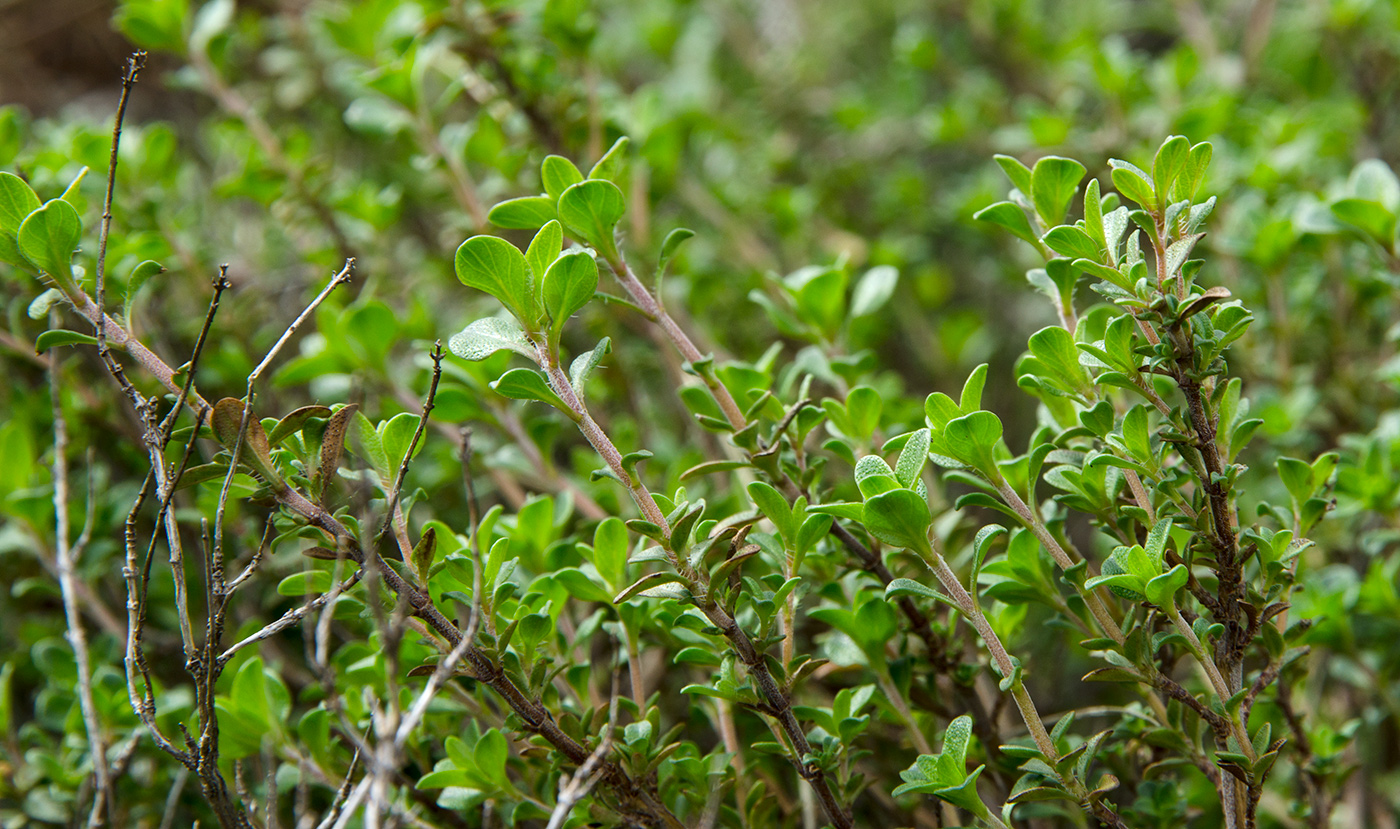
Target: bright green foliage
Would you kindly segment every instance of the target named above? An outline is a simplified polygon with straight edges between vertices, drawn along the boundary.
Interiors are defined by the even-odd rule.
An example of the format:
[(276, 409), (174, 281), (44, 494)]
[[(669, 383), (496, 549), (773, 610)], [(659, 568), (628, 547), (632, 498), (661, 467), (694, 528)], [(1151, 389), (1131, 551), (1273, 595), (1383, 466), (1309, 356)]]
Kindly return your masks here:
[[(1400, 703), (1397, 549), (1400, 473), (1394, 297), (1400, 246), (1400, 182), (1387, 91), (1400, 83), (1393, 8), (1383, 3), (1157, 5), (1100, 0), (1054, 8), (813, 2), (718, 15), (714, 4), (359, 0), (283, 9), (225, 1), (121, 0), (113, 25), (152, 52), (124, 120), (109, 236), (101, 239), (112, 113), (26, 72), (36, 111), (0, 105), (0, 565), (6, 575), (0, 674), (4, 825), (269, 825), (360, 824), (438, 826), (912, 826), (937, 818), (989, 826), (1269, 827), (1363, 821), (1398, 810), (1391, 744)], [(112, 357), (130, 389), (108, 378), (91, 321), (100, 280)], [(350, 255), (357, 265), (299, 322), (256, 378), (253, 371)], [(112, 773), (110, 815), (94, 814), (99, 747)], [(139, 656), (127, 663), (128, 602), (145, 627)], [(68, 29), (15, 39), (60, 50)], [(230, 281), (203, 333), (221, 263)]]

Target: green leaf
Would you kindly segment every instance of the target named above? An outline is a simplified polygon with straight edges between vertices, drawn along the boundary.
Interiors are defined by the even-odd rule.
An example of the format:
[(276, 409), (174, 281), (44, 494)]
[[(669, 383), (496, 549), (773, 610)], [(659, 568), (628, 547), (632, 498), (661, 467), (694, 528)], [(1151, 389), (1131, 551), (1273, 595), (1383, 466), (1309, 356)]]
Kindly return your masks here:
[(902, 487), (893, 471), (885, 460), (875, 454), (861, 458), (855, 465), (854, 478), (863, 497), (868, 498)]
[(1363, 199), (1347, 198), (1331, 203), (1332, 213), (1341, 221), (1355, 227), (1384, 245), (1389, 245), (1396, 227), (1396, 215), (1377, 202)]
[(1085, 581), (1085, 588), (1090, 591), (1100, 586), (1107, 586), (1116, 595), (1134, 601), (1143, 601), (1146, 597), (1141, 589), (1146, 585), (1141, 577), (1128, 572), (1128, 568), (1121, 563), (1118, 550), (1104, 562), (1101, 569), (1101, 575)]
[(1021, 207), (1009, 201), (1003, 201), (984, 208), (973, 215), (974, 219), (998, 225), (1031, 244), (1040, 250), (1042, 245)]
[(529, 400), (544, 402), (574, 417), (574, 413), (550, 387), (542, 374), (532, 369), (518, 368), (508, 371), (497, 380), (491, 383), (490, 387), (499, 394), (510, 399)]
[(1076, 394), (1088, 394), (1091, 390), (1088, 377), (1079, 361), (1079, 353), (1072, 334), (1060, 326), (1048, 326), (1031, 335), (1028, 341), (1029, 351), (1049, 374), (1048, 379), (1053, 379), (1067, 391)]
[(610, 262), (618, 257), (614, 239), (614, 228), (625, 213), (625, 200), (621, 191), (613, 183), (602, 180), (590, 179), (571, 186), (561, 195), (558, 205), (559, 218), (569, 233), (584, 241), (597, 250)]
[(694, 236), (694, 231), (684, 228), (675, 228), (667, 234), (661, 246), (655, 278), (656, 293), (660, 295), (660, 288), (665, 271), (683, 243)]
[(1055, 252), (1072, 260), (1083, 259), (1094, 261), (1100, 259), (1102, 255), (1098, 246), (1088, 234), (1076, 227), (1068, 225), (1062, 225), (1049, 230), (1042, 239), (1045, 245)]
[(528, 266), (536, 281), (540, 281), (561, 252), (563, 239), (562, 227), (557, 220), (552, 219), (542, 227), (535, 235), (527, 249), (525, 256)]
[(846, 409), (854, 434), (849, 435), (863, 443), (868, 443), (879, 424), (883, 403), (880, 393), (868, 386), (858, 386), (851, 389), (846, 398)]
[(969, 375), (962, 388), (958, 405), (958, 410), (965, 415), (980, 411), (982, 394), (984, 389), (988, 372), (988, 364), (984, 363), (977, 366)]
[(808, 507), (808, 513), (813, 514), (822, 514), (853, 521), (862, 521), (864, 513), (864, 504), (860, 502), (834, 502), (836, 503), (821, 504)]
[(422, 586), (428, 585), (429, 572), (434, 562), (437, 548), (437, 537), (435, 528), (427, 527), (424, 531), (411, 553), (411, 562)]
[(81, 345), (97, 345), (97, 339), (93, 336), (69, 330), (55, 329), (45, 331), (38, 336), (35, 341), (35, 353), (42, 353), (52, 348), (64, 346)]
[(501, 788), (505, 788), (509, 785), (505, 768), (508, 755), (508, 743), (499, 730), (492, 728), (482, 735), (473, 748), (473, 760), (478, 770), (489, 780)]
[(584, 394), (584, 389), (587, 378), (599, 364), (604, 356), (610, 352), (610, 338), (604, 337), (592, 350), (577, 356), (571, 364), (569, 371), (570, 382), (576, 392), (581, 398)]
[(902, 450), (895, 467), (895, 477), (903, 487), (912, 488), (918, 480), (927, 461), (930, 443), (930, 429), (924, 428), (912, 433)]
[(283, 596), (296, 597), (325, 594), (331, 590), (333, 585), (333, 577), (330, 572), (323, 570), (312, 570), (291, 574), (279, 582), (276, 593)]
[(793, 546), (798, 533), (799, 525), (791, 507), (777, 489), (764, 481), (754, 481), (748, 485), (748, 492), (750, 497), (763, 513), (777, 528), (780, 535), (789, 547)]
[(932, 517), (927, 501), (909, 489), (895, 489), (866, 500), (863, 516), (863, 522), (869, 532), (881, 541), (898, 547), (922, 551), (928, 547), (927, 533), (932, 523)]
[(0, 232), (11, 237), (16, 235), (24, 219), (41, 206), (41, 201), (25, 181), (10, 172), (0, 172)]
[(500, 317), (493, 317), (475, 321), (449, 339), (448, 348), (453, 354), (470, 361), (481, 361), (501, 350), (513, 351), (535, 361), (537, 356), (534, 348), (516, 320)]
[(576, 250), (558, 257), (548, 269), (542, 281), (541, 292), (545, 310), (551, 320), (551, 335), (556, 342), (564, 324), (572, 315), (582, 309), (593, 297), (598, 285), (598, 266), (592, 255), (585, 251)]
[(950, 722), (945, 732), (942, 754), (952, 759), (957, 772), (956, 780), (965, 779), (965, 759), (972, 732), (972, 718), (967, 715), (961, 715)]
[(127, 281), (124, 302), (124, 309), (123, 316), (129, 321), (134, 300), (139, 290), (150, 278), (166, 271), (161, 264), (152, 260), (146, 260), (141, 262), (134, 268)]
[[(404, 412), (378, 424), (377, 430), (390, 471), (389, 481), (396, 479), (400, 467), (404, 460), (420, 422), (421, 415)], [(421, 440), (414, 449), (415, 456), (422, 451), (423, 445)]]
[(80, 240), (82, 229), (81, 220), (76, 210), (66, 201), (52, 200), (28, 215), (21, 224), (17, 233), (17, 245), (20, 251), (28, 260), (62, 284), (70, 283), (72, 279), (71, 260)]
[(1157, 522), (1150, 531), (1143, 549), (1154, 564), (1156, 571), (1160, 572), (1163, 566), (1166, 545), (1173, 527), (1173, 520), (1170, 516)]
[(1128, 162), (1110, 158), (1111, 178), (1115, 187), (1122, 195), (1149, 210), (1155, 209), (1157, 205), (1151, 177), (1139, 168)]
[(892, 296), (899, 278), (899, 270), (886, 264), (870, 268), (860, 279), (853, 292), (850, 309), (850, 316), (857, 317), (873, 314), (884, 306)]
[(1302, 504), (1311, 496), (1313, 489), (1313, 471), (1311, 466), (1304, 461), (1289, 457), (1280, 457), (1276, 462), (1276, 468), (1280, 477), (1291, 497), (1298, 504)]
[(488, 220), (499, 227), (510, 229), (537, 229), (556, 219), (555, 203), (553, 199), (543, 196), (531, 196), (512, 199), (497, 204), (489, 211)]
[(1178, 176), (1186, 166), (1190, 152), (1190, 142), (1184, 136), (1172, 136), (1165, 140), (1154, 157), (1152, 169), (1153, 188), (1160, 198), (1166, 199)]
[(626, 152), (629, 145), (629, 139), (626, 135), (618, 138), (610, 148), (595, 164), (589, 172), (588, 179), (616, 181), (621, 175), (623, 165), (626, 159)]
[(332, 414), (332, 410), (327, 406), (311, 405), (298, 408), (279, 419), (276, 425), (268, 434), (268, 440), (269, 446), (277, 446), (293, 434), (299, 431), (313, 418), (329, 418)]
[(1032, 170), (1017, 159), (1008, 155), (996, 154), (994, 159), (1017, 190), (1029, 197), (1032, 191)]
[(625, 524), (618, 518), (610, 516), (599, 523), (595, 529), (592, 560), (595, 567), (603, 578), (615, 592), (622, 588), (626, 570), (628, 551), (628, 538)]
[(1104, 250), (1108, 249), (1108, 243), (1105, 231), (1099, 181), (1095, 178), (1091, 178), (1085, 190), (1084, 201), (1084, 217), (1085, 231), (1098, 248)]
[(1203, 180), (1213, 152), (1213, 146), (1208, 142), (1202, 142), (1192, 147), (1184, 164), (1170, 192), (1170, 201), (1175, 202), (1193, 200)]
[(1038, 160), (1032, 169), (1031, 191), (1030, 195), (1036, 210), (1047, 228), (1059, 225), (1064, 219), (1069, 205), (1086, 171), (1083, 165), (1072, 159), (1055, 156), (1048, 156)]
[(948, 598), (935, 590), (919, 582), (905, 578), (896, 578), (887, 585), (884, 596), (887, 602), (905, 596), (913, 596), (935, 600), (948, 604), (952, 604)]
[(1159, 607), (1167, 607), (1173, 602), (1173, 598), (1180, 589), (1185, 586), (1189, 578), (1185, 565), (1179, 563), (1169, 571), (1148, 581), (1145, 586), (1144, 592), (1148, 600)]
[(583, 175), (570, 160), (558, 155), (549, 155), (544, 159), (541, 169), (541, 175), (543, 186), (551, 199), (557, 201), (563, 193), (571, 186), (584, 180)]
[(943, 439), (951, 453), (958, 459), (970, 465), (989, 478), (995, 479), (997, 474), (995, 451), (1002, 434), (1002, 425), (998, 417), (990, 412), (978, 411), (949, 421), (943, 432)]
[(458, 249), (455, 256), (455, 270), (460, 281), (466, 286), (484, 291), (499, 300), (520, 321), (527, 331), (536, 330), (543, 314), (524, 256), (515, 246), (498, 237), (479, 235), (466, 240)]

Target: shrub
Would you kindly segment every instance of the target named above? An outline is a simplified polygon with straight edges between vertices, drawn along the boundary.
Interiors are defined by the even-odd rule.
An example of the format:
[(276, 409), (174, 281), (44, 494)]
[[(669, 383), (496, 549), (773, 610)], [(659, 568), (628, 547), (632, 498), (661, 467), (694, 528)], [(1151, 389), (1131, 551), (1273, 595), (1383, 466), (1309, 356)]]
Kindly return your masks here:
[[(753, 311), (705, 307), (743, 293), (694, 274), (744, 240), (668, 226), (650, 211), (648, 176), (685, 181), (664, 163), (665, 136), (605, 144), (596, 116), (597, 77), (574, 88), (569, 66), (596, 67), (594, 18), (552, 4), (537, 19), (558, 50), (540, 58), (503, 12), (460, 5), (436, 25), (416, 5), (366, 4), (357, 16), (319, 8), (296, 51), (261, 42), (287, 35), (218, 1), (192, 15), (179, 4), (128, 2), (117, 16), (130, 36), (190, 62), (186, 78), (233, 117), (203, 125), (215, 164), (237, 164), (214, 195), (159, 124), (120, 128), (144, 54), (129, 63), (110, 144), (93, 128), (32, 134), (0, 182), (0, 261), (6, 262), (11, 340), (31, 351), (20, 307), (42, 322), (0, 435), (8, 556), (29, 548), (50, 574), (16, 582), (8, 619), (25, 600), (61, 602), (21, 631), (1, 674), (12, 767), (1, 807), (10, 821), (153, 823), (188, 816), (225, 825), (604, 825), (695, 826), (1032, 824), (1313, 826), (1382, 811), (1393, 727), (1395, 444), (1384, 352), (1368, 339), (1387, 308), (1400, 185), (1385, 163), (1365, 161), (1323, 197), (1286, 194), (1253, 229), (1228, 198), (1259, 207), (1259, 191), (1221, 193), (1225, 244), (1206, 247), (1216, 203), (1212, 143), (1173, 136), (1148, 153), (1094, 172), (1062, 155), (995, 156), (1011, 192), (974, 216), (1027, 246), (998, 256), (1025, 265), (1044, 320), (1014, 364), (982, 362), (928, 396), (881, 330), (901, 330), (911, 351), (959, 351), (945, 333), (915, 320), (922, 287), (877, 254), (855, 265), (852, 252), (752, 283)], [(325, 59), (378, 68), (341, 78), (350, 106), (303, 97), (305, 124), (271, 126), (260, 106), (291, 89), (240, 90), (224, 74), (261, 48), (283, 84)], [(233, 243), (249, 226), (267, 231), (217, 273), (200, 313), (190, 279), (210, 246)], [(253, 277), (246, 263), (287, 258), (332, 270), (310, 297), (280, 284), (296, 267)], [(458, 50), (480, 61), (516, 112), (492, 117)], [(1363, 368), (1305, 380), (1292, 375), (1303, 348), (1340, 363), (1357, 354)], [(1290, 266), (1331, 292), (1325, 304), (1294, 301)], [(364, 170), (317, 163), (320, 137), (332, 153), (364, 153)], [(364, 145), (323, 123), (324, 110), (373, 138)], [(592, 147), (584, 166), (546, 149), (567, 142)], [(242, 225), (237, 199), (262, 204), (271, 220)], [(16, 688), (36, 688), (33, 713), (13, 708)], [(467, 98), (483, 112), (468, 125), (452, 122)], [(1335, 276), (1335, 259), (1367, 263), (1359, 275)], [(1356, 331), (1339, 331), (1329, 308), (1353, 314)], [(449, 198), (459, 207), (445, 220), (428, 215)]]

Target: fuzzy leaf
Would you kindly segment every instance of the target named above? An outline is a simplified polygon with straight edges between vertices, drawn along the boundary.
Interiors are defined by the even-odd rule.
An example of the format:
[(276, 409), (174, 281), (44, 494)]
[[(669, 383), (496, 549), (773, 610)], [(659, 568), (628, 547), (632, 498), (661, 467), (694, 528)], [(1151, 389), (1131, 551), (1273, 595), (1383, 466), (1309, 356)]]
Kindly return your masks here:
[(511, 350), (532, 360), (536, 359), (535, 348), (528, 340), (523, 330), (515, 320), (499, 317), (476, 320), (449, 339), (448, 348), (453, 354), (470, 361), (484, 360), (500, 350)]

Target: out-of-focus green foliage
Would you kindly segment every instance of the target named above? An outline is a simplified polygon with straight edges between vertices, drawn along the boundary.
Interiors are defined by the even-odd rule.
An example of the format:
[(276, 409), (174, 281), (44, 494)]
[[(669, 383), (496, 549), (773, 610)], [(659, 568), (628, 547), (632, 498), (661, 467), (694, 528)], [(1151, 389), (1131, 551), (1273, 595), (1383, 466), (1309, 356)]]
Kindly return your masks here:
[[(1129, 826), (1229, 825), (1212, 773), (1262, 781), (1258, 826), (1373, 825), (1400, 809), (1395, 735), (1400, 727), (1400, 419), (1395, 314), (1400, 268), (1400, 10), (1392, 3), (883, 2), (315, 2), (292, 6), (135, 0), (116, 5), (112, 24), (153, 58), (131, 95), (170, 117), (125, 121), (103, 285), (111, 318), (183, 373), (223, 263), (229, 280), (196, 372), (205, 399), (242, 398), (255, 365), (349, 255), (355, 275), (320, 304), (258, 384), (254, 421), (268, 437), (226, 475), (239, 430), (197, 442), (170, 514), (181, 529), (195, 641), (206, 642), (206, 558), (226, 476), (231, 497), (218, 523), (229, 580), (262, 552), (215, 642), (228, 649), (350, 574), (326, 536), (281, 502), (274, 479), (305, 493), (368, 546), (380, 527), (432, 376), (431, 343), (449, 345), (429, 422), (380, 550), (402, 582), (418, 586), (567, 737), (613, 763), (564, 824), (657, 822), (633, 784), (688, 826), (820, 826), (824, 785), (858, 825), (1091, 820), (1107, 807)], [(0, 195), (0, 561), (2, 824), (21, 826), (85, 822), (95, 799), (90, 721), (98, 722), (113, 780), (112, 826), (228, 821), (133, 712), (127, 681), (127, 517), (150, 470), (147, 429), (97, 360), (93, 330), (64, 298), (94, 293), (112, 116), (75, 105), (45, 119), (0, 106)], [(233, 652), (205, 700), (187, 666), (168, 544), (151, 495), (131, 525), (137, 548), (152, 555), (145, 643), (156, 727), (182, 749), (217, 710), (217, 775), (257, 826), (321, 818), (366, 772), (387, 720), (411, 709), (439, 652), (423, 627), (396, 628), (385, 581), (357, 585), (320, 615)], [(1290, 602), (1261, 625), (1231, 687), (1263, 685), (1242, 723), (1253, 745), (1221, 744), (1182, 700), (1080, 676), (1131, 680), (1153, 664), (1228, 716), (1170, 613), (1209, 646), (1221, 615), (1187, 596), (1218, 578), (1200, 544), (1191, 442), (1187, 400), (1165, 376), (1133, 383), (1139, 359), (1165, 365), (1125, 310), (1169, 328), (1183, 318), (1128, 269), (1113, 292), (1120, 253), (1090, 218), (1120, 204), (1128, 231), (1180, 201), (1215, 207), (1177, 259), (1193, 348), (1229, 347), (1199, 367), (1239, 525), (1251, 611)], [(545, 825), (579, 768), (476, 667), (449, 682), (395, 752), (378, 798), (387, 818), (436, 826)], [(1108, 580), (1097, 593), (1136, 640), (1109, 645), (1077, 592), (1095, 572), (1064, 573), (994, 484), (999, 477)], [(930, 537), (1019, 666), (1007, 676), (919, 558)], [(61, 547), (77, 542), (72, 593), (88, 635), (92, 711), (85, 711), (58, 579)], [(1177, 194), (1151, 163), (1165, 135), (1212, 149), (1205, 176)], [(67, 435), (67, 538), (56, 537), (53, 372)], [(1017, 713), (1020, 692), (1034, 698), (1066, 767), (1051, 769)], [(1159, 484), (1165, 529), (1128, 487), (1126, 471)], [(188, 413), (163, 457), (175, 469), (193, 432)], [(142, 366), (117, 352), (140, 391), (163, 394)], [(480, 514), (473, 517), (463, 480), (462, 426)], [(1171, 554), (1191, 564), (1192, 585), (1170, 582)], [(693, 340), (694, 355), (676, 351), (662, 317)], [(919, 440), (956, 471), (926, 471)], [(664, 522), (639, 511), (632, 498), (643, 485)], [(783, 698), (810, 752), (784, 730)], [(876, 557), (864, 562), (832, 526)]]

